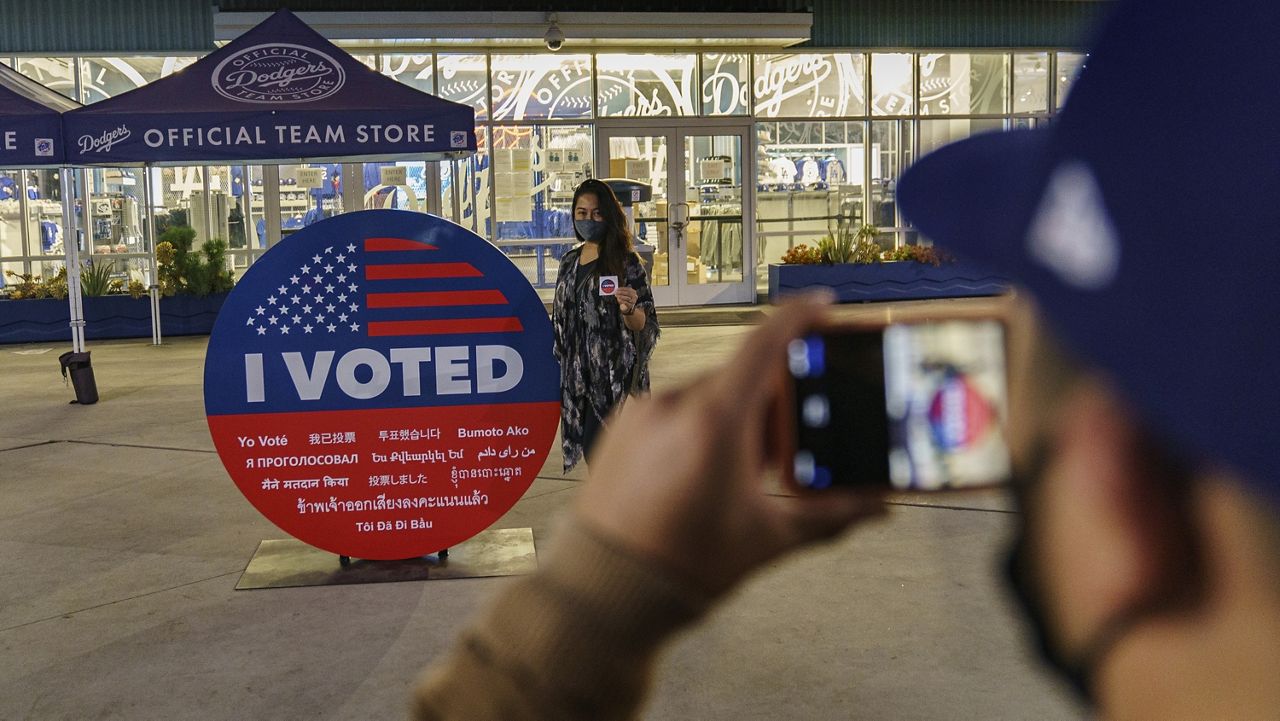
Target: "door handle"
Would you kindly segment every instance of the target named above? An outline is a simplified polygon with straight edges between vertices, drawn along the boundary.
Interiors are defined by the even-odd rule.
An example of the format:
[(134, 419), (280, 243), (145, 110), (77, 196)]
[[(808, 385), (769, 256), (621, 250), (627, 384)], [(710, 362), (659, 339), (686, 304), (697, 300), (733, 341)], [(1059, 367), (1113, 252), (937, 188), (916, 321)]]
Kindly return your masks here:
[(689, 223), (690, 209), (689, 204), (685, 202), (681, 202), (673, 205), (671, 209), (671, 225), (678, 229), (683, 229)]
[(688, 203), (682, 202), (671, 206), (669, 225), (675, 231), (676, 237), (676, 247), (682, 247), (681, 240), (684, 234), (684, 230), (687, 226), (689, 222), (689, 207)]

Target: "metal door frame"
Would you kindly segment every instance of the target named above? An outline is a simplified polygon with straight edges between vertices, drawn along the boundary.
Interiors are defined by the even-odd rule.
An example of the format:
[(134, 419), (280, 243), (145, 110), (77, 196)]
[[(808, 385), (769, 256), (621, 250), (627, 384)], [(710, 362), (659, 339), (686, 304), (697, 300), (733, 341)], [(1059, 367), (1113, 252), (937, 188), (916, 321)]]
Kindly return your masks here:
[[(662, 306), (689, 306), (754, 302), (756, 295), (756, 246), (754, 236), (755, 192), (757, 140), (754, 130), (754, 121), (749, 117), (720, 118), (641, 119), (633, 118), (597, 120), (595, 131), (595, 167), (598, 175), (605, 175), (609, 166), (609, 137), (666, 135), (667, 141), (667, 191), (669, 208), (681, 202), (687, 202), (685, 183), (685, 141), (689, 136), (736, 135), (740, 137), (741, 159), (743, 231), (743, 278), (740, 282), (709, 284), (689, 284), (684, 272), (674, 272), (670, 260), (668, 266), (668, 286), (652, 285), (656, 301)], [(668, 249), (675, 245), (672, 235), (673, 231), (668, 224)], [(686, 254), (685, 246), (681, 244), (680, 253)]]

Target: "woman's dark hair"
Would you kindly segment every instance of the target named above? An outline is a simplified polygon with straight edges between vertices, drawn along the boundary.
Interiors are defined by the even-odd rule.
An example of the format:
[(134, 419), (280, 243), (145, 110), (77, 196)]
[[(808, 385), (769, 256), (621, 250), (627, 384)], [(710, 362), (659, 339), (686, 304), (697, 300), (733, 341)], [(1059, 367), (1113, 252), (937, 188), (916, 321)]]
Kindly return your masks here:
[[(588, 194), (595, 195), (605, 226), (605, 234), (600, 243), (598, 268), (602, 270), (597, 275), (625, 275), (625, 258), (635, 253), (623, 210), (615, 194), (607, 184), (597, 179), (588, 179), (577, 188), (573, 198), (572, 211), (576, 213), (579, 197)], [(586, 240), (575, 229), (575, 236), (582, 241)]]

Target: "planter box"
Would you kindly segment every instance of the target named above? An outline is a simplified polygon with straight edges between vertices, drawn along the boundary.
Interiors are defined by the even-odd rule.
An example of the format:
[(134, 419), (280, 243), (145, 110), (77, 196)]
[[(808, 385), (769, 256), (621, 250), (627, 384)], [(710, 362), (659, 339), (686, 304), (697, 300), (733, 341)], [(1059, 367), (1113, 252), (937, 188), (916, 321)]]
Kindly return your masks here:
[[(62, 342), (70, 340), (70, 313), (67, 299), (41, 299), (0, 301), (0, 343)], [(149, 338), (151, 334), (150, 302), (148, 298), (135, 299), (121, 295), (83, 298), (87, 340), (130, 338)], [(166, 336), (209, 334), (227, 293), (201, 297), (181, 295), (160, 299), (162, 333)]]
[(1000, 295), (1008, 289), (1010, 281), (965, 263), (949, 263), (938, 266), (905, 261), (865, 265), (846, 264), (828, 265), (769, 265), (769, 301), (775, 304), (785, 295), (815, 288), (828, 288), (835, 292), (839, 302), (891, 301)]

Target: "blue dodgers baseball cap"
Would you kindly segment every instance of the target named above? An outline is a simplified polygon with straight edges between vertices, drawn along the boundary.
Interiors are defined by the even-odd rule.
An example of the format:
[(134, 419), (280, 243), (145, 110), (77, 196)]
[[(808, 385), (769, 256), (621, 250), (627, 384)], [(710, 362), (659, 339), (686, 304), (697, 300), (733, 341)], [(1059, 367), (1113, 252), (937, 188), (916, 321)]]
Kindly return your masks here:
[(1051, 324), (1081, 357), (1113, 375), (1152, 428), (1193, 458), (1234, 467), (1275, 504), (1280, 503), (1280, 311), (1280, 99), (1274, 88), (1280, 48), (1271, 36), (1280, 25), (1280, 3), (1247, 1), (1135, 0), (1117, 3), (1061, 113), (1048, 128), (977, 136), (945, 147), (921, 159), (899, 182), (899, 199), (905, 214), (926, 236), (962, 256), (1010, 276), (1032, 292)]

